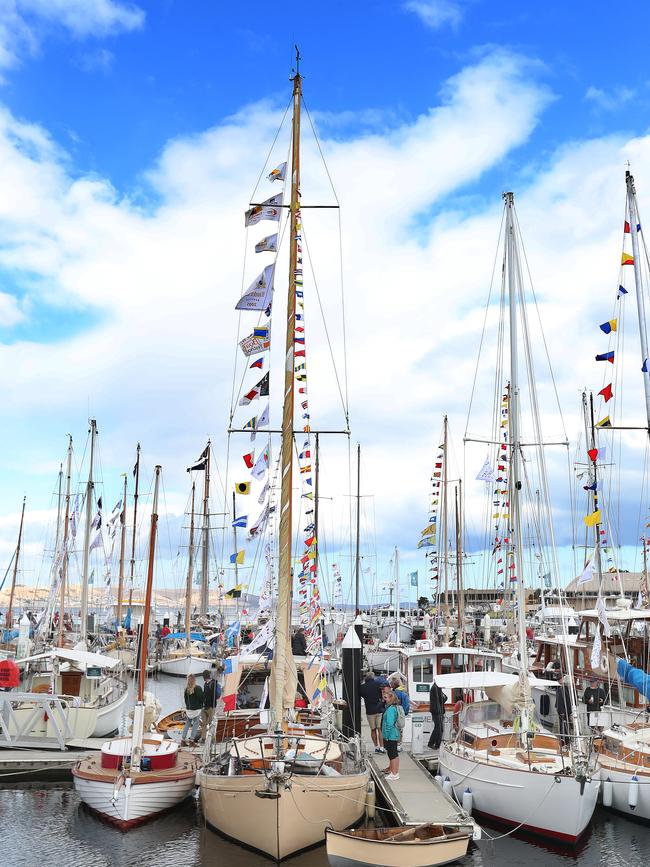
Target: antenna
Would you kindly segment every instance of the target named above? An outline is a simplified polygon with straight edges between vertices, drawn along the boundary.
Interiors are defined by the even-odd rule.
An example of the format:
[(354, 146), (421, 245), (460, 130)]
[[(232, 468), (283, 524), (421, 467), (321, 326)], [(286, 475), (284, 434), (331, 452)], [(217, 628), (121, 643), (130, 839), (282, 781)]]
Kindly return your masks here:
[(292, 74), (289, 80), (293, 80), (296, 77), (300, 75), (300, 70), (299, 68), (301, 59), (301, 55), (298, 46), (294, 44), (295, 52), (295, 69), (296, 70), (292, 69)]

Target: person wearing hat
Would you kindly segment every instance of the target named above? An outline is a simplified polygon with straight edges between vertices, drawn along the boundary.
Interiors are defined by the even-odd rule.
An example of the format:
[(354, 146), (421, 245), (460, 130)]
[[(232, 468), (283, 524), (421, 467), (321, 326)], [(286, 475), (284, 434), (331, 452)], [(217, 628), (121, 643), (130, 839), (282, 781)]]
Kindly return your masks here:
[(598, 679), (595, 675), (591, 675), (589, 679), (589, 686), (585, 689), (583, 700), (586, 706), (588, 714), (588, 722), (593, 731), (600, 733), (603, 731), (603, 727), (597, 724), (599, 721), (599, 714), (605, 702), (606, 696), (605, 691), (602, 686), (598, 684)]

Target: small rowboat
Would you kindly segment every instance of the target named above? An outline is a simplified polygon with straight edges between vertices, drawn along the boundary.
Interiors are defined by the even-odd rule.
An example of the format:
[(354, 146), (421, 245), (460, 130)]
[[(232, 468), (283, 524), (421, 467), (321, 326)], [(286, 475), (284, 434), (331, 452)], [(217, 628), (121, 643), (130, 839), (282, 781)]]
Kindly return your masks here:
[(452, 862), (465, 856), (472, 836), (472, 827), (450, 826), (428, 823), (406, 828), (365, 828), (343, 831), (326, 829), (326, 849), (330, 867), (434, 867)]

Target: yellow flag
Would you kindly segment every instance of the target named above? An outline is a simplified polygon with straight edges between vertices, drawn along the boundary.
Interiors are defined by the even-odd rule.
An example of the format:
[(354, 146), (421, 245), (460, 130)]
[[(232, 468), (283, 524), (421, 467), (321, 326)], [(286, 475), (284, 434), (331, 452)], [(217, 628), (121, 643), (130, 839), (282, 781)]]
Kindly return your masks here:
[(587, 527), (593, 527), (601, 522), (601, 512), (599, 509), (584, 518), (584, 522)]

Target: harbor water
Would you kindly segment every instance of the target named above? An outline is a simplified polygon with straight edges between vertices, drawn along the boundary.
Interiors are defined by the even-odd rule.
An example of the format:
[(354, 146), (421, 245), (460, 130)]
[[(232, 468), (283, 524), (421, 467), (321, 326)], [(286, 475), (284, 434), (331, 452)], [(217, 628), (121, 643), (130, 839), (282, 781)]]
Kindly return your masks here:
[[(17, 867), (51, 864), (58, 867), (161, 867), (268, 867), (272, 862), (223, 838), (205, 826), (197, 799), (191, 799), (171, 813), (125, 833), (105, 823), (81, 804), (71, 784), (41, 784), (36, 782), (28, 785), (3, 784), (0, 788), (0, 844), (4, 863)], [(472, 845), (467, 855), (460, 863), (469, 867), (511, 867), (573, 864), (580, 867), (645, 867), (650, 859), (650, 827), (599, 808), (590, 828), (577, 848), (554, 847), (512, 834), (504, 837), (502, 830), (486, 827), (488, 837)], [(149, 689), (157, 695), (165, 713), (181, 706), (183, 679), (162, 677), (157, 681), (151, 681)], [(291, 867), (325, 867), (327, 860), (325, 848), (321, 846), (290, 859)]]

